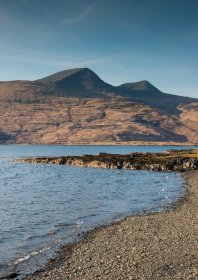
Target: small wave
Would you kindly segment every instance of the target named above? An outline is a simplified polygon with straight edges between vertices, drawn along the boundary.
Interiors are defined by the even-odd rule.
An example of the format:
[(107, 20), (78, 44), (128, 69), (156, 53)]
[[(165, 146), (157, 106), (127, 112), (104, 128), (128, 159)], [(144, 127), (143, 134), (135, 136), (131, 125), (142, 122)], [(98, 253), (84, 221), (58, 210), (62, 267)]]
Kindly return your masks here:
[[(85, 222), (81, 220), (77, 220), (76, 223), (61, 223), (54, 225), (52, 230), (49, 232), (53, 232), (54, 229), (54, 232), (56, 228), (58, 230), (56, 231), (61, 230), (59, 229), (65, 227), (72, 228), (78, 228)], [(84, 218), (82, 217), (78, 219)]]
[(41, 236), (37, 235), (30, 235), (28, 236), (27, 236), (26, 240), (32, 240), (37, 238)]
[(54, 225), (51, 229), (50, 227), (50, 229), (47, 233), (43, 235), (45, 237), (56, 234), (57, 233), (60, 231), (60, 228), (56, 227), (56, 229)]
[(154, 183), (157, 184), (161, 183), (161, 181), (159, 180), (154, 180)]
[(91, 214), (85, 215), (84, 216), (80, 216), (79, 219), (83, 219), (91, 217), (96, 217), (98, 215), (95, 213)]
[(38, 251), (34, 251), (29, 254), (14, 261), (14, 265), (16, 265), (29, 259), (29, 258), (45, 252), (46, 251), (50, 249), (50, 247), (46, 247)]
[(166, 182), (169, 181), (169, 178), (166, 174), (165, 179)]
[(66, 228), (78, 228), (85, 222), (81, 221), (77, 221), (76, 223), (60, 223), (55, 225), (51, 227), (47, 233), (43, 235), (44, 237), (57, 234), (60, 230), (61, 232), (61, 229)]
[(80, 220), (82, 221), (77, 221), (76, 224), (76, 228), (80, 228), (84, 222), (85, 221)]
[(77, 225), (74, 223), (68, 223), (64, 222), (62, 223), (61, 223), (54, 225), (55, 228), (62, 227), (74, 227)]

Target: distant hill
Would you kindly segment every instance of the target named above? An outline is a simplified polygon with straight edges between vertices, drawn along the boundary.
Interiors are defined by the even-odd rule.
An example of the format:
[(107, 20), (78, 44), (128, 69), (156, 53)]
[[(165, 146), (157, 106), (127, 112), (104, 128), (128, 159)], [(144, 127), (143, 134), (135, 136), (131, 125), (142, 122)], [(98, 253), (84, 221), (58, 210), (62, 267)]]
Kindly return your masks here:
[(35, 81), (20, 81), (0, 82), (0, 143), (33, 143), (50, 144), (109, 143), (141, 141), (151, 142), (167, 142), (192, 143), (196, 144), (198, 141), (198, 99), (180, 96), (164, 93), (151, 84), (147, 81), (141, 81), (133, 83), (128, 83), (115, 87), (105, 82), (91, 70), (87, 68), (76, 68), (78, 69), (65, 70)]

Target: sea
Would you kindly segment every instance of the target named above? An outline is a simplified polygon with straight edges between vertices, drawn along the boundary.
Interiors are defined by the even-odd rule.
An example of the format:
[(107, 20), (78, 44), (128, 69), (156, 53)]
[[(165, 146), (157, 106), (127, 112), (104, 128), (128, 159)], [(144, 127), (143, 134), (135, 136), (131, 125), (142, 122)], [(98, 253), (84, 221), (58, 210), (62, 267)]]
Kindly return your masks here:
[(0, 145), (0, 276), (14, 271), (20, 273), (21, 277), (26, 273), (31, 273), (38, 269), (42, 268), (47, 259), (53, 257), (62, 245), (76, 241), (87, 231), (95, 227), (107, 224), (129, 215), (142, 215), (152, 212), (166, 211), (170, 205), (184, 195), (185, 191), (183, 178), (179, 173), (169, 172), (158, 172), (123, 170), (118, 170), (57, 165), (35, 164), (15, 162), (17, 158), (36, 156), (57, 156), (108, 153), (125, 154), (135, 152), (162, 152), (168, 149), (182, 149), (188, 147), (156, 146), (71, 146), (25, 145)]

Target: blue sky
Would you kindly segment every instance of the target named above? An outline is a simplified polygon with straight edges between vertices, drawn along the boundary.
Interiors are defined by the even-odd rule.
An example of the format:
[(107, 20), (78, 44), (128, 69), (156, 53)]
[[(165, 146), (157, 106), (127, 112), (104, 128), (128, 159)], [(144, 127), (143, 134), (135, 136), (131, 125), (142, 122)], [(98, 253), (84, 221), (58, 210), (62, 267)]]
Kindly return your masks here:
[(141, 80), (148, 80), (162, 91), (187, 96), (198, 97), (198, 0), (192, 0), (59, 0), (0, 0), (0, 81), (22, 79), (34, 80), (62, 70), (78, 67), (88, 67), (94, 71), (104, 80), (114, 85)]

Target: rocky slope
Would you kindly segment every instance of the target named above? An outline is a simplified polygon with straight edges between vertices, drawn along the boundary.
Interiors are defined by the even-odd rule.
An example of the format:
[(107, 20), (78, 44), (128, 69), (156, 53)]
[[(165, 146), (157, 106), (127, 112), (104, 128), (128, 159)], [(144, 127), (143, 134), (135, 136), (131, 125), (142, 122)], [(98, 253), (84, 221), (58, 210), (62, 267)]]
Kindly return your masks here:
[(162, 92), (146, 81), (142, 81), (135, 83), (130, 83), (115, 87), (102, 81), (94, 72), (86, 68), (80, 68), (78, 69), (66, 70), (36, 81), (22, 81), (0, 82), (0, 143), (23, 143), (46, 144), (78, 144), (130, 142), (139, 141), (192, 143), (196, 144), (198, 141), (198, 99), (184, 97), (168, 94)]

